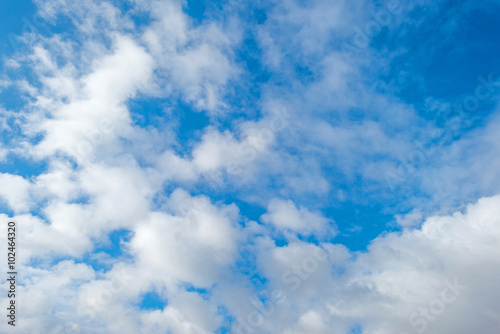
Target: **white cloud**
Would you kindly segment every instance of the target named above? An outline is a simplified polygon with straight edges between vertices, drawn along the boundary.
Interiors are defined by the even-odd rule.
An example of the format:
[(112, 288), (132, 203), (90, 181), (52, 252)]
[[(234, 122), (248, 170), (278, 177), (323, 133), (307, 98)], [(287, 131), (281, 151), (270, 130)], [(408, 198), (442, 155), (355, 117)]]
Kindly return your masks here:
[(179, 2), (153, 2), (147, 6), (152, 6), (151, 12), (157, 20), (144, 32), (143, 38), (160, 70), (160, 75), (165, 79), (161, 81), (162, 89), (161, 95), (180, 92), (182, 97), (198, 109), (216, 113), (225, 109), (224, 94), (229, 81), (237, 77), (239, 70), (233, 63), (231, 45), (238, 41), (238, 31), (229, 33), (214, 23), (209, 23), (194, 27), (184, 13)]
[(287, 201), (275, 198), (270, 201), (267, 209), (267, 213), (261, 216), (263, 222), (273, 225), (280, 230), (287, 231), (287, 230), (306, 235), (316, 234), (323, 235), (332, 229), (331, 222), (320, 214), (310, 211), (304, 207), (297, 208), (291, 200), (287, 200)]
[[(346, 333), (349, 327), (360, 325), (366, 333), (415, 333), (426, 326), (428, 331), (468, 333), (473, 329), (494, 334), (498, 323), (498, 282), (493, 278), (500, 274), (498, 257), (500, 234), (498, 219), (500, 215), (500, 196), (481, 199), (478, 203), (468, 206), (467, 212), (429, 218), (420, 229), (388, 234), (375, 240), (365, 253), (350, 254), (346, 247), (324, 243), (319, 246), (296, 241), (284, 247), (276, 247), (271, 239), (263, 238), (255, 244), (260, 271), (269, 281), (268, 290), (279, 289), (282, 294), (281, 302), (272, 305), (268, 299), (264, 305), (263, 323), (253, 332), (266, 331), (273, 333), (300, 333), (306, 330), (321, 334), (327, 329), (333, 333)], [(170, 204), (174, 215), (154, 214), (147, 223), (139, 222), (130, 245), (137, 258), (135, 264), (117, 265), (101, 279), (96, 279), (92, 270), (84, 265), (62, 262), (50, 271), (25, 268), (25, 284), (20, 293), (35, 300), (24, 312), (24, 328), (38, 334), (38, 328), (55, 328), (62, 323), (53, 316), (66, 319), (66, 324), (75, 324), (92, 332), (120, 332), (130, 333), (141, 328), (170, 330), (174, 333), (208, 333), (220, 325), (213, 308), (217, 305), (230, 305), (229, 312), (246, 321), (252, 312), (262, 312), (250, 301), (253, 294), (240, 287), (220, 286), (221, 291), (235, 289), (232, 294), (216, 293), (208, 303), (195, 293), (178, 291), (176, 282), (185, 281), (200, 286), (208, 286), (221, 281), (219, 276), (235, 258), (236, 245), (241, 242), (234, 224), (235, 207), (215, 207), (202, 197), (194, 198), (179, 190), (172, 195)], [(130, 302), (153, 285), (165, 286), (168, 305), (163, 311), (146, 311), (133, 315)], [(91, 328), (84, 318), (91, 311), (97, 313)], [(47, 284), (60, 291), (54, 300), (50, 289), (42, 287)], [(36, 305), (42, 305), (51, 313), (40, 314)], [(53, 239), (36, 232), (38, 240)], [(195, 234), (186, 233), (190, 224)], [(64, 304), (67, 312), (56, 311)], [(70, 276), (63, 268), (71, 270)]]
[(159, 212), (151, 213), (146, 222), (137, 227), (131, 245), (132, 252), (143, 266), (156, 273), (165, 279), (184, 281), (199, 287), (209, 287), (217, 283), (220, 276), (224, 274), (225, 268), (235, 261), (237, 254), (237, 243), (240, 238), (236, 220), (239, 212), (235, 206), (217, 208), (211, 205), (207, 198), (192, 198), (182, 190), (177, 190), (170, 197), (169, 205), (176, 215), (174, 216)]
[[(113, 54), (106, 56), (95, 64), (93, 71), (88, 75), (80, 79), (73, 78), (74, 86), (81, 86), (83, 90), (78, 97), (66, 104), (55, 103), (56, 108), (50, 107), (48, 103), (44, 103), (41, 107), (48, 106), (53, 117), (45, 120), (40, 124), (30, 124), (36, 131), (45, 133), (44, 139), (33, 150), (33, 155), (48, 156), (60, 151), (73, 156), (82, 162), (86, 161), (93, 152), (96, 146), (114, 139), (130, 122), (128, 112), (123, 104), (140, 86), (143, 81), (149, 76), (153, 65), (151, 58), (145, 51), (130, 39), (126, 37), (118, 37), (115, 42), (115, 49)], [(59, 80), (69, 80), (64, 77)], [(43, 96), (38, 100), (43, 100)]]
[[(500, 263), (497, 256), (500, 236), (498, 221), (500, 210), (500, 196), (482, 199), (476, 204), (468, 206), (466, 213), (456, 213), (451, 216), (435, 216), (427, 219), (420, 229), (407, 230), (401, 233), (391, 233), (374, 240), (365, 253), (356, 253), (352, 260), (345, 249), (322, 245), (329, 255), (325, 260), (316, 246), (298, 242), (284, 247), (277, 247), (271, 242), (262, 242), (259, 257), (263, 272), (270, 279), (269, 290), (280, 289), (286, 296), (286, 302), (275, 306), (274, 311), (256, 331), (268, 331), (274, 333), (299, 333), (310, 325), (307, 319), (315, 318), (318, 328), (310, 327), (313, 332), (322, 333), (322, 322), (334, 333), (346, 333), (349, 327), (360, 325), (366, 333), (415, 333), (426, 326), (427, 331), (465, 333), (475, 330), (487, 333), (495, 333), (496, 319), (486, 314), (500, 314), (499, 305), (493, 301), (498, 298), (498, 282), (494, 279), (499, 273)], [(430, 313), (429, 319), (425, 318), (425, 310)]]
[(42, 22), (42, 26), (46, 25), (54, 22), (56, 17), (63, 16), (70, 19), (77, 28), (80, 33), (101, 38), (103, 31), (128, 29), (132, 29), (134, 25), (131, 19), (126, 15), (122, 15), (121, 11), (111, 3), (107, 2), (92, 1), (87, 1), (79, 5), (58, 0), (37, 0), (36, 2), (39, 7), (39, 12), (40, 18), (37, 18), (36, 23)]
[(0, 79), (0, 92), (5, 88), (9, 87), (9, 86), (13, 83), (9, 80)]
[(23, 213), (28, 211), (33, 203), (31, 202), (30, 197), (30, 191), (32, 187), (31, 183), (20, 176), (6, 173), (0, 173), (0, 196), (9, 206), (15, 213)]
[(400, 226), (405, 228), (418, 226), (422, 221), (423, 217), (422, 213), (419, 209), (415, 209), (404, 215), (396, 215), (395, 217), (397, 222)]

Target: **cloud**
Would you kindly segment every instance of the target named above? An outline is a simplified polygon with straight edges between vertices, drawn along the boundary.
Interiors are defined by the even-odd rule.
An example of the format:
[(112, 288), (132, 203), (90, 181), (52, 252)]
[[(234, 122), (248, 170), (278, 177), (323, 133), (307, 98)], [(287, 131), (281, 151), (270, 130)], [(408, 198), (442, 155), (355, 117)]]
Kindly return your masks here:
[(268, 202), (267, 213), (261, 216), (261, 220), (266, 223), (274, 225), (278, 230), (287, 231), (287, 230), (306, 235), (316, 234), (320, 235), (324, 234), (328, 231), (331, 232), (331, 222), (320, 214), (310, 211), (305, 207), (297, 208), (291, 200), (287, 201), (275, 198)]
[(402, 215), (397, 215), (395, 216), (397, 223), (401, 226), (406, 228), (409, 227), (413, 227), (418, 226), (421, 222), (423, 215), (421, 211), (417, 209), (415, 209), (410, 212), (406, 214)]
[(128, 112), (123, 104), (147, 77), (152, 67), (152, 60), (144, 50), (127, 37), (117, 37), (114, 53), (103, 58), (90, 74), (86, 75), (80, 80), (73, 78), (74, 85), (82, 87), (82, 92), (69, 103), (62, 104), (56, 103), (56, 109), (49, 110), (53, 117), (37, 124), (32, 124), (34, 131), (45, 133), (43, 140), (33, 148), (33, 154), (40, 156), (49, 156), (59, 151), (67, 154), (79, 160), (85, 161), (89, 158), (97, 145), (111, 141), (118, 135), (120, 130), (124, 128), (130, 122)]
[[(349, 329), (359, 326), (367, 333), (413, 333), (429, 331), (467, 333), (475, 328), (493, 334), (497, 319), (486, 314), (496, 314), (500, 311), (494, 301), (497, 296), (494, 277), (498, 274), (498, 260), (495, 256), (500, 235), (498, 219), (500, 197), (482, 198), (478, 203), (468, 206), (465, 213), (457, 212), (450, 216), (435, 216), (427, 219), (420, 229), (410, 229), (400, 233), (390, 233), (375, 239), (365, 252), (351, 254), (341, 245), (322, 244), (317, 246), (301, 242), (296, 242), (283, 247), (278, 247), (268, 241), (260, 243), (259, 263), (263, 273), (269, 280), (267, 291), (279, 290), (284, 296), (279, 304), (268, 300), (262, 310), (254, 306), (253, 311), (259, 313), (262, 320), (259, 326), (249, 326), (249, 333), (267, 331), (274, 333), (298, 333), (307, 329), (322, 334), (327, 327), (332, 333), (347, 333)], [(246, 321), (251, 321), (249, 312), (239, 316)], [(484, 299), (489, 294), (496, 295)]]
[[(332, 332), (345, 333), (351, 327), (359, 325), (367, 332), (402, 332), (415, 333), (423, 328), (445, 332), (469, 333), (474, 327), (485, 333), (493, 333), (498, 320), (492, 315), (498, 314), (496, 277), (499, 273), (497, 255), (500, 236), (498, 225), (500, 196), (482, 199), (468, 207), (466, 212), (428, 218), (421, 228), (390, 234), (376, 238), (365, 253), (350, 253), (344, 246), (325, 243), (315, 245), (297, 240), (284, 247), (277, 247), (265, 237), (255, 243), (260, 273), (268, 279), (267, 291), (279, 290), (281, 296), (273, 306), (271, 298), (258, 308), (247, 293), (243, 300), (239, 299), (239, 307), (229, 308), (229, 312), (244, 320), (254, 332), (266, 330), (272, 333), (297, 333), (307, 329), (321, 334), (327, 328)], [(141, 311), (143, 315), (129, 317), (124, 323), (133, 330), (143, 325), (147, 328), (168, 328), (179, 334), (184, 330), (203, 333), (215, 329), (220, 323), (210, 321), (210, 306), (193, 292), (182, 292), (178, 284), (184, 282), (207, 287), (222, 281), (219, 276), (237, 258), (238, 228), (233, 224), (237, 214), (234, 207), (215, 207), (202, 197), (194, 198), (181, 191), (176, 191), (170, 198), (174, 216), (154, 213), (146, 223), (138, 223), (129, 246), (138, 259), (135, 264), (118, 264), (100, 279), (85, 265), (64, 261), (49, 270), (32, 269), (23, 266), (26, 279), (20, 294), (24, 299), (34, 294), (50, 313), (41, 316), (35, 303), (25, 310), (23, 327), (36, 333), (35, 325), (47, 328), (58, 323), (54, 316), (61, 305), (65, 305), (67, 312), (58, 316), (72, 319), (82, 330), (88, 325), (84, 320), (94, 311), (100, 322), (94, 322), (92, 332), (101, 332), (99, 323), (110, 331), (126, 330), (108, 317), (113, 314), (123, 318), (132, 311), (131, 302), (152, 286), (165, 286), (169, 305), (162, 311)], [(44, 292), (43, 285), (48, 283), (55, 289), (67, 291), (65, 299), (51, 299), (50, 303), (44, 302), (52, 294)], [(232, 295), (214, 293), (209, 305), (233, 305)], [(262, 324), (255, 328), (249, 324), (249, 314), (262, 312)], [(56, 240), (36, 232), (38, 240)], [(25, 218), (19, 217), (17, 221), (26, 222)], [(186, 224), (191, 224), (193, 228), (185, 229)], [(197, 203), (193, 210), (192, 199)]]
[(217, 23), (211, 22), (195, 27), (183, 12), (180, 2), (152, 2), (147, 6), (152, 6), (151, 11), (156, 19), (144, 33), (143, 38), (151, 54), (155, 59), (159, 69), (162, 87), (160, 95), (181, 93), (182, 97), (199, 110), (204, 110), (214, 113), (222, 112), (226, 107), (223, 99), (229, 82), (237, 77), (239, 70), (233, 63), (233, 53), (230, 47), (238, 41), (237, 30), (231, 34), (223, 30)]
[[(146, 268), (157, 273), (166, 280), (177, 280), (186, 282), (199, 287), (209, 287), (218, 282), (218, 277), (224, 272), (224, 268), (231, 264), (237, 256), (237, 243), (240, 238), (236, 222), (238, 213), (236, 206), (230, 206), (219, 209), (212, 207), (206, 198), (192, 198), (183, 191), (177, 190), (172, 193), (168, 205), (172, 207), (176, 215), (172, 216), (162, 213), (151, 213), (149, 220), (135, 229), (135, 235), (131, 243), (131, 251)], [(196, 206), (192, 206), (193, 200), (196, 201)]]
[(29, 181), (25, 180), (23, 177), (6, 173), (0, 173), (0, 196), (9, 206), (15, 213), (20, 213), (27, 212), (30, 208), (31, 205), (30, 196), (31, 185)]

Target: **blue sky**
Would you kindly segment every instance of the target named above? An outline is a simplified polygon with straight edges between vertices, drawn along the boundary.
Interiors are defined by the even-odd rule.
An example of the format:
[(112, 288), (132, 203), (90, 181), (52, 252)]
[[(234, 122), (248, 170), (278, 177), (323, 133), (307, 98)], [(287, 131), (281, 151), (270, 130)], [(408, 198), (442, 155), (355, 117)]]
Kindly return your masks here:
[[(0, 209), (2, 220), (15, 220), (20, 225), (20, 300), (33, 300), (33, 306), (19, 318), (18, 333), (372, 333), (471, 332), (494, 333), (500, 324), (500, 304), (490, 298), (500, 266), (494, 255), (500, 238), (498, 217), (500, 185), (499, 43), (499, 1), (285, 1), (275, 2), (146, 0), (69, 2), (52, 0), (1, 2), (0, 115)], [(455, 278), (469, 288), (450, 303), (439, 297)], [(432, 319), (418, 312), (429, 307)], [(442, 304), (446, 312), (431, 309)], [(273, 291), (285, 297), (272, 299)]]

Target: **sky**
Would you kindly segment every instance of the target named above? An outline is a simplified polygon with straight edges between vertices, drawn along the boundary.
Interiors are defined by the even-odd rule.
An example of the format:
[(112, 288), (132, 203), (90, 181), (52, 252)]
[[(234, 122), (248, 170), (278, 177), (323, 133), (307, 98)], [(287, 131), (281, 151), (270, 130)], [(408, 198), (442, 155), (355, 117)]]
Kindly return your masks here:
[[(500, 2), (496, 0), (333, 1), (149, 0), (99, 1), (25, 0), (0, 3), (0, 208), (2, 257), (0, 270), (7, 275), (7, 221), (17, 223), (17, 316), (15, 327), (1, 320), (0, 333), (59, 334), (93, 333), (244, 334), (334, 334), (497, 333), (500, 326), (500, 51)], [(0, 284), (0, 304), (6, 310), (10, 285), (4, 278)]]

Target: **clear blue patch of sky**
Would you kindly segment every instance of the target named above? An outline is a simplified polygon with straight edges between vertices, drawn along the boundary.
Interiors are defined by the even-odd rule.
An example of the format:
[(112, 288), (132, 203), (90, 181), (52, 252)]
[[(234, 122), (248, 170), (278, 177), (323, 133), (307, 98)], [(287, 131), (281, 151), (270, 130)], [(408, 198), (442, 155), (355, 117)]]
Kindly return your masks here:
[(259, 221), (261, 216), (265, 213), (266, 213), (266, 209), (258, 205), (250, 203), (236, 199), (232, 199), (232, 203), (236, 204), (240, 211), (242, 215), (250, 220)]
[(165, 98), (149, 98), (140, 95), (128, 101), (127, 104), (131, 113), (132, 119), (135, 125), (145, 128), (152, 127), (161, 131), (167, 127), (172, 128), (175, 132), (178, 142), (180, 146), (176, 148), (176, 153), (183, 155), (189, 154), (194, 143), (200, 141), (205, 129), (210, 123), (210, 117), (204, 112), (197, 110), (192, 106), (179, 99)]
[(31, 159), (26, 159), (20, 156), (13, 154), (8, 154), (5, 161), (0, 162), (0, 173), (8, 173), (21, 176), (26, 179), (29, 179), (33, 177), (38, 175), (47, 169), (47, 164), (45, 160), (40, 161), (36, 161)]
[(92, 256), (99, 253), (109, 255), (109, 257), (113, 259), (120, 258), (125, 258), (130, 257), (124, 251), (125, 244), (131, 240), (133, 236), (133, 232), (129, 230), (125, 229), (120, 229), (111, 232), (103, 242), (97, 242), (95, 248), (90, 252), (84, 254), (79, 262), (81, 262), (89, 265), (96, 271), (102, 272), (106, 272), (111, 269), (112, 266), (101, 261), (97, 258)]
[[(404, 100), (417, 106), (422, 105), (423, 100), (430, 96), (447, 101), (454, 102), (474, 93), (475, 89), (480, 83), (478, 76), (488, 77), (492, 73), (494, 78), (500, 77), (500, 45), (497, 41), (497, 33), (500, 29), (500, 6), (479, 6), (472, 10), (467, 10), (460, 7), (466, 2), (448, 1), (439, 11), (426, 16), (419, 26), (402, 26), (400, 35), (395, 35), (384, 45), (390, 49), (402, 48), (407, 50), (392, 61), (390, 71), (385, 78), (388, 82), (395, 80), (401, 88), (398, 94)], [(410, 18), (419, 19), (425, 14), (417, 10), (410, 14)], [(407, 77), (401, 81), (397, 79), (402, 73)]]
[(137, 10), (137, 8), (134, 8), (134, 3), (130, 1), (113, 0), (113, 5), (121, 11), (122, 15), (129, 15), (132, 19), (135, 25), (135, 28), (140, 31), (144, 27), (151, 23), (151, 17), (150, 12), (145, 12)]
[(17, 52), (25, 49), (26, 45), (17, 38), (26, 33), (34, 33), (47, 36), (50, 33), (58, 33), (65, 37), (71, 32), (70, 28), (72, 25), (69, 19), (64, 17), (60, 17), (54, 22), (48, 22), (41, 16), (33, 2), (28, 0), (21, 0), (17, 1), (4, 1), (0, 2), (0, 13), (8, 13), (8, 15), (3, 15), (0, 21), (0, 48), (2, 57), (9, 56)]
[[(187, 0), (184, 7), (184, 12), (190, 16), (194, 25), (199, 25), (208, 21), (214, 21), (223, 22), (227, 17), (223, 16), (228, 13), (235, 14), (234, 9), (238, 8), (241, 10), (236, 13), (240, 16), (245, 16), (243, 22), (248, 22), (251, 15), (252, 11), (247, 9), (252, 7), (253, 3), (234, 3), (233, 1), (225, 0), (215, 0), (211, 1), (203, 0)], [(261, 23), (264, 19), (264, 16), (261, 14), (258, 19)]]
[[(0, 89), (0, 107), (8, 111), (12, 111), (16, 112), (22, 109), (25, 105), (28, 100), (18, 89), (18, 88), (13, 85)], [(12, 79), (13, 75), (16, 80), (22, 79), (27, 76), (22, 70), (17, 69), (13, 71), (9, 71)]]
[(184, 283), (183, 286), (183, 287), (187, 292), (199, 294), (198, 295), (205, 300), (209, 300), (211, 296), (211, 290), (206, 288), (200, 288), (188, 283)]
[(0, 1), (0, 11), (3, 15), (0, 21), (0, 49), (3, 57), (7, 53), (12, 53), (18, 49), (17, 45), (19, 42), (17, 41), (15, 36), (19, 36), (25, 32), (33, 31), (33, 22), (36, 11), (36, 8), (30, 0), (20, 0), (18, 1)]
[[(262, 63), (262, 51), (259, 45), (253, 32), (247, 31), (245, 36), (238, 51), (236, 60), (241, 67), (249, 73), (252, 83), (263, 83), (269, 81), (271, 77), (271, 73), (268, 72), (265, 67)], [(256, 86), (251, 88), (257, 88)]]
[(230, 332), (230, 328), (226, 327), (223, 327), (219, 328), (216, 332), (215, 330), (215, 334), (229, 334)]
[(0, 199), (0, 213), (4, 214), (10, 217), (13, 217), (14, 215), (14, 211), (8, 206), (7, 202), (2, 199)]
[(132, 121), (137, 125), (143, 127), (149, 126), (156, 127), (161, 127), (164, 123), (169, 121), (167, 112), (167, 108), (170, 106), (169, 102), (163, 99), (153, 98), (139, 96), (132, 99), (128, 100), (127, 104), (132, 117)]
[(283, 236), (279, 237), (277, 237), (273, 238), (276, 247), (286, 247), (289, 243), (287, 239)]
[(194, 109), (189, 105), (178, 100), (174, 113), (178, 119), (179, 125), (176, 129), (177, 137), (183, 148), (186, 151), (190, 151), (191, 145), (196, 142), (199, 142), (204, 132), (205, 127), (210, 124), (210, 119), (207, 114)]
[[(207, 7), (207, 1), (205, 0), (188, 0), (185, 5), (184, 8), (185, 13), (191, 17), (195, 24), (201, 24), (204, 20)], [(220, 3), (220, 1), (215, 1), (215, 3)]]
[(210, 294), (210, 291), (208, 289), (204, 288), (198, 288), (194, 286), (191, 284), (185, 284), (184, 289), (188, 292), (193, 292), (202, 295), (206, 295)]
[(356, 326), (354, 326), (349, 329), (349, 334), (361, 334), (363, 333), (363, 329), (362, 326), (358, 325)]
[(334, 220), (339, 229), (339, 233), (331, 242), (345, 245), (350, 251), (364, 251), (371, 241), (385, 231), (398, 230), (397, 227), (388, 226), (389, 222), (393, 221), (393, 216), (386, 213), (384, 207), (380, 204), (369, 206), (365, 206), (353, 203), (342, 203), (342, 205), (325, 209), (325, 216)]
[(162, 310), (168, 305), (168, 301), (155, 291), (151, 290), (142, 295), (141, 295), (139, 304), (138, 305), (139, 308), (145, 310)]
[(261, 274), (257, 267), (256, 260), (256, 255), (252, 249), (240, 249), (240, 256), (235, 263), (233, 269), (236, 275), (244, 275), (252, 286), (255, 291), (266, 291), (269, 280)]

